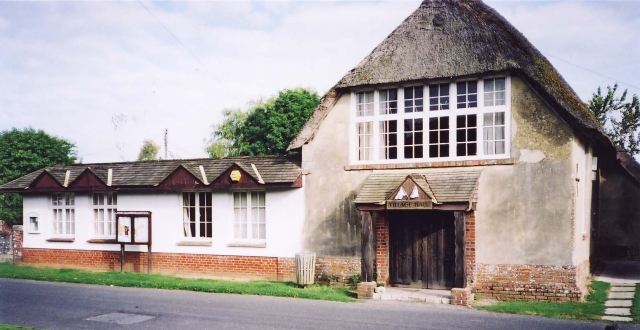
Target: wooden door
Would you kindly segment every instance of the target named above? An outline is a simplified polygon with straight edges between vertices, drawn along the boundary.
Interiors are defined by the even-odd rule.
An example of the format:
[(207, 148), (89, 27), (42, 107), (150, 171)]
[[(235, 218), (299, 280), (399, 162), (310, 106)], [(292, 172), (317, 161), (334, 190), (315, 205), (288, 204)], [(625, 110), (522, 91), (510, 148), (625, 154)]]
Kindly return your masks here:
[(444, 289), (453, 287), (455, 279), (455, 239), (453, 212), (421, 211), (397, 211), (390, 213), (390, 283), (398, 285), (434, 289)]

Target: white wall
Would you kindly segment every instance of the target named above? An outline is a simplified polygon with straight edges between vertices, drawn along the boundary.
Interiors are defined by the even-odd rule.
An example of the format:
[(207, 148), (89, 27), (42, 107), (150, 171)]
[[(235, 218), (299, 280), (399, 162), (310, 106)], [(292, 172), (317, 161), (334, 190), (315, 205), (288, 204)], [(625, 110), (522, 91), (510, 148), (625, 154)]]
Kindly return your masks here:
[[(213, 222), (213, 232), (210, 246), (182, 246), (177, 243), (189, 240), (183, 237), (182, 220), (182, 193), (118, 193), (118, 211), (151, 211), (153, 219), (152, 252), (255, 256), (294, 257), (296, 252), (301, 252), (301, 239), (305, 213), (304, 187), (271, 191), (265, 193), (266, 223), (266, 247), (231, 247), (227, 245), (234, 243), (233, 232), (234, 213), (232, 192), (214, 192), (212, 196)], [(56, 237), (53, 233), (53, 213), (51, 205), (50, 195), (35, 196), (31, 195), (24, 196), (24, 248), (74, 249), (79, 250), (104, 250), (119, 251), (119, 244), (104, 244), (88, 243), (87, 241), (94, 238), (93, 210), (89, 193), (75, 193), (75, 242), (47, 242), (47, 239)], [(35, 215), (39, 217), (39, 233), (32, 233), (29, 227), (29, 217)], [(146, 246), (127, 246), (126, 251), (146, 251)]]

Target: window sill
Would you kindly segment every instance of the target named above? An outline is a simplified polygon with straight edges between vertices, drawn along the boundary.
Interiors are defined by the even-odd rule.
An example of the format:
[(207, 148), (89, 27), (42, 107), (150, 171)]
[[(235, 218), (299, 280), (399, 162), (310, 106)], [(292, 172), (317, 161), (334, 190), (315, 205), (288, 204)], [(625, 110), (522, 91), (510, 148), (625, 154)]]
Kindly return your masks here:
[(48, 242), (58, 242), (67, 243), (71, 243), (75, 241), (75, 238), (51, 238), (46, 240)]
[(180, 246), (212, 246), (212, 242), (210, 241), (180, 241), (175, 245)]
[(255, 242), (257, 243), (245, 242), (237, 242), (233, 243), (230, 243), (226, 246), (231, 247), (239, 247), (258, 248), (266, 248), (266, 243), (264, 242), (259, 242), (261, 243)]
[(110, 243), (108, 244), (118, 243), (116, 239), (102, 239), (99, 238), (95, 239), (91, 239), (87, 240), (87, 243), (94, 243), (98, 244), (103, 243)]
[(32, 234), (38, 234), (38, 235), (42, 233), (39, 232), (31, 232), (27, 233), (31, 235)]
[(369, 164), (347, 165), (343, 169), (347, 171), (354, 170), (372, 170), (395, 169), (407, 169), (428, 168), (451, 167), (476, 166), (499, 165), (511, 165), (515, 164), (515, 159), (511, 158), (507, 158), (503, 159), (495, 159), (473, 160), (451, 161), (429, 162), (403, 163), (381, 164)]

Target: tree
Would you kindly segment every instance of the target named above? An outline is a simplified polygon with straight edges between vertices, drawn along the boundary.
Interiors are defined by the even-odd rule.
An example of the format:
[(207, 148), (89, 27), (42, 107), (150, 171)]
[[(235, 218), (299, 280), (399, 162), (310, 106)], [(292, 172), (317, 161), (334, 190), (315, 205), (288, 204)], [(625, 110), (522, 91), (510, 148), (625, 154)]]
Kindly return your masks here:
[(248, 113), (239, 109), (225, 109), (223, 112), (223, 120), (222, 124), (212, 126), (214, 131), (207, 147), (205, 149), (211, 158), (216, 158), (236, 156), (240, 155), (241, 147), (243, 140), (241, 134), (240, 129), (246, 120)]
[[(14, 129), (0, 132), (0, 185), (9, 182), (27, 174), (48, 166), (72, 164), (76, 161), (75, 145), (67, 140), (49, 135), (41, 130), (36, 131), (32, 127), (21, 130)], [(22, 224), (22, 197), (17, 194), (0, 194), (0, 219), (5, 220), (9, 225)]]
[(278, 95), (267, 100), (254, 102), (248, 111), (243, 111), (239, 109), (231, 110), (225, 110), (223, 123), (214, 127), (214, 133), (209, 145), (206, 149), (211, 157), (242, 156), (277, 155), (284, 154), (289, 143), (296, 136), (315, 108), (318, 104), (320, 99), (317, 93), (302, 88), (283, 90)]
[(159, 146), (152, 141), (147, 139), (148, 140), (144, 140), (138, 156), (138, 161), (154, 160), (158, 160), (158, 158)]
[(613, 88), (607, 85), (607, 92), (604, 96), (599, 87), (588, 103), (588, 107), (598, 122), (603, 128), (606, 134), (610, 137), (614, 144), (618, 145), (633, 155), (640, 153), (639, 147), (640, 143), (638, 136), (638, 130), (640, 127), (640, 103), (637, 95), (632, 96), (631, 102), (627, 102), (627, 90), (624, 91), (620, 97), (615, 96), (619, 84), (615, 84)]
[(246, 143), (242, 147), (242, 154), (251, 156), (284, 154), (291, 140), (296, 137), (302, 127), (318, 104), (320, 99), (317, 93), (301, 88), (281, 91), (275, 99), (271, 99), (250, 113), (241, 129), (241, 134)]

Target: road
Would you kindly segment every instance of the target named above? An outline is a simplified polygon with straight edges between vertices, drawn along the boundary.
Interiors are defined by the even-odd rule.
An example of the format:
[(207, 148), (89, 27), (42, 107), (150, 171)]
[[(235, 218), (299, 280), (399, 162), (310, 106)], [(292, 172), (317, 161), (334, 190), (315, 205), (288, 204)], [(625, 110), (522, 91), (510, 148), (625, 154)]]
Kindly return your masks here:
[[(604, 329), (606, 323), (555, 320), (546, 318), (489, 313), (468, 308), (445, 305), (432, 305), (383, 301), (371, 301), (356, 303), (345, 303), (283, 298), (146, 289), (40, 282), (24, 280), (0, 279), (0, 323), (51, 329), (283, 329), (473, 329)], [(640, 328), (623, 324), (620, 329)]]

